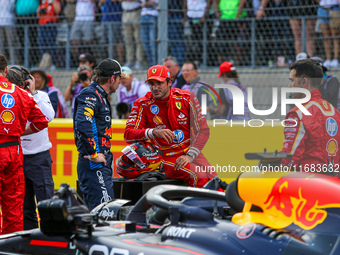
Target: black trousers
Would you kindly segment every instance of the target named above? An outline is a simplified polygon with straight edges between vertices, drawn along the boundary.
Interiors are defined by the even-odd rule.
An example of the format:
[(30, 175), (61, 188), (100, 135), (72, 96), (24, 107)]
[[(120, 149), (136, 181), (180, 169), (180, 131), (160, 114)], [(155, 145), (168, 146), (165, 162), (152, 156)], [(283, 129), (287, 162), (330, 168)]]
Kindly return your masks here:
[(38, 224), (36, 210), (36, 203), (41, 201), (52, 197), (54, 193), (54, 184), (52, 176), (52, 161), (51, 156), (49, 151), (45, 151), (40, 153), (32, 155), (24, 155), (23, 167), (24, 171), (25, 179), (25, 194), (23, 211), (24, 217), (24, 230), (28, 230), (30, 229), (37, 228)]

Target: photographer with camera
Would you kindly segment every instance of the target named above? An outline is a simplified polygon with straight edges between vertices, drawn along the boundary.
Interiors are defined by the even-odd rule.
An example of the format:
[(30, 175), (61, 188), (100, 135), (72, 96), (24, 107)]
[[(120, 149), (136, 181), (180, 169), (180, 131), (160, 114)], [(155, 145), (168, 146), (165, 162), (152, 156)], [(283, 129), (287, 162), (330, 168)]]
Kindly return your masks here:
[[(24, 231), (38, 227), (38, 224), (36, 212), (36, 202), (51, 198), (54, 193), (54, 184), (52, 174), (52, 160), (49, 150), (52, 146), (48, 134), (48, 127), (36, 133), (21, 137), (21, 145), (24, 157), (23, 162), (23, 167), (25, 179), (25, 194), (23, 210), (24, 218)], [(49, 122), (53, 120), (55, 113), (47, 93), (40, 90), (35, 90), (35, 79), (26, 68), (17, 65), (8, 66), (8, 71), (6, 78), (11, 82), (30, 93), (39, 107), (42, 113), (45, 115)]]
[(65, 92), (64, 97), (65, 101), (71, 101), (72, 110), (72, 114), (73, 116), (74, 109), (74, 105), (76, 97), (78, 96), (81, 90), (89, 85), (91, 81), (90, 79), (92, 78), (93, 74), (93, 70), (87, 65), (80, 65), (77, 70), (77, 72), (72, 75), (71, 83), (69, 85), (66, 89)]
[(37, 10), (37, 15), (39, 18), (38, 37), (38, 41), (40, 52), (41, 57), (48, 51), (51, 56), (52, 61), (51, 64), (51, 68), (55, 68), (55, 61), (57, 57), (55, 43), (56, 45), (57, 27), (58, 17), (61, 11), (61, 5), (59, 0), (42, 0)]
[(116, 105), (116, 111), (119, 119), (128, 119), (130, 112), (131, 114), (131, 109), (132, 105), (131, 104), (123, 103), (125, 102), (121, 102)]

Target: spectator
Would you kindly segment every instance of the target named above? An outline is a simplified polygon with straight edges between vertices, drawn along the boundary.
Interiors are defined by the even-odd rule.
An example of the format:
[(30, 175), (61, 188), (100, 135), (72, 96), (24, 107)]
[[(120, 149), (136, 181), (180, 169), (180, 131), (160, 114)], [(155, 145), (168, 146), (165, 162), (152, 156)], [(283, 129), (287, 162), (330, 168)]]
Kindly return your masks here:
[[(1, 213), (1, 230), (0, 235), (23, 230), (23, 210), (25, 186), (23, 168), (23, 155), (19, 140), (22, 135), (26, 135), (43, 130), (48, 126), (48, 122), (32, 97), (28, 93), (8, 81), (5, 77), (8, 73), (7, 60), (4, 55), (0, 55), (0, 98), (1, 96), (0, 113), (1, 124), (0, 133), (0, 152), (1, 156), (0, 165), (0, 177), (1, 197), (0, 201)], [(26, 126), (28, 120), (30, 124)]]
[(92, 42), (94, 35), (93, 35), (95, 16), (95, 4), (96, 0), (77, 0), (76, 7), (76, 16), (71, 29), (71, 33), (70, 37), (72, 46), (72, 54), (75, 60), (78, 55), (78, 49), (80, 41), (84, 44), (89, 46)]
[(50, 78), (48, 78), (44, 70), (39, 69), (35, 69), (31, 71), (31, 73), (35, 79), (35, 89), (37, 90), (41, 90), (47, 93), (48, 94), (52, 105), (55, 112), (55, 118), (68, 118), (68, 114), (66, 104), (64, 99), (59, 89), (52, 84), (48, 85), (49, 81), (50, 83)]
[(66, 4), (64, 8), (63, 9), (63, 13), (67, 20), (67, 24), (68, 23), (70, 24), (74, 22), (76, 11), (76, 1), (78, 0), (66, 0)]
[(124, 86), (119, 86), (117, 96), (117, 102), (120, 103), (122, 102), (127, 103), (131, 110), (131, 107), (134, 101), (141, 97), (145, 96), (146, 93), (150, 91), (149, 87), (142, 81), (138, 81), (138, 79), (133, 77), (133, 75), (132, 71), (129, 67), (123, 66), (122, 68), (122, 72), (128, 74), (130, 78), (126, 79), (122, 79), (120, 83)]
[(246, 88), (241, 85), (239, 79), (236, 68), (232, 63), (228, 62), (223, 62), (219, 67), (220, 72), (216, 78), (222, 78), (225, 84), (235, 86), (242, 90), (244, 97), (244, 115), (233, 115), (233, 96), (229, 89), (224, 88), (220, 91), (219, 95), (221, 99), (222, 103), (218, 108), (214, 108), (210, 107), (213, 112), (218, 115), (218, 118), (224, 118), (228, 120), (250, 120), (250, 112), (248, 106), (248, 98)]
[(271, 50), (275, 49), (271, 43), (271, 36), (272, 38), (271, 31), (272, 31), (271, 27), (271, 23), (270, 21), (265, 19), (257, 18), (264, 8), (261, 4), (261, 0), (253, 0), (252, 3), (253, 13), (253, 17), (256, 17), (255, 22), (256, 40), (257, 42), (255, 46), (255, 50), (258, 54), (256, 59), (257, 63), (256, 64), (264, 66), (267, 65), (269, 58), (270, 60), (271, 54), (270, 50)]
[(122, 42), (122, 37), (121, 33), (122, 27), (121, 23), (122, 19), (121, 14), (122, 10), (121, 3), (117, 0), (99, 0), (99, 8), (100, 6), (102, 16), (101, 21), (102, 35), (100, 41), (101, 44), (106, 44), (109, 42), (113, 43), (112, 51), (114, 55), (110, 55), (109, 44), (106, 51), (105, 49), (105, 57), (114, 58), (118, 59), (119, 62), (122, 63), (124, 58), (124, 46)]
[(340, 104), (339, 89), (340, 85), (339, 81), (337, 77), (332, 75), (327, 75), (328, 68), (323, 65), (323, 61), (324, 60), (319, 57), (314, 57), (310, 58), (313, 59), (317, 61), (321, 66), (323, 70), (323, 78), (322, 82), (319, 87), (319, 90), (322, 96), (322, 99), (325, 99), (337, 109), (340, 110)]
[(141, 27), (140, 23), (141, 17), (141, 2), (136, 0), (137, 1), (129, 0), (122, 0), (122, 7), (123, 11), (122, 18), (124, 37), (125, 43), (126, 61), (125, 66), (135, 69), (141, 69), (143, 61), (143, 47), (141, 43)]
[[(205, 83), (199, 79), (201, 78), (199, 77), (198, 76), (198, 71), (197, 66), (194, 62), (188, 61), (183, 64), (182, 69), (183, 78), (185, 79), (186, 83), (187, 84), (182, 87), (182, 90), (188, 90), (194, 93), (198, 99), (198, 100), (201, 106), (202, 104), (202, 94), (206, 94), (208, 98), (212, 100), (206, 91), (206, 90), (210, 90), (204, 85)], [(208, 107), (211, 103), (209, 99), (208, 103)]]
[[(40, 49), (40, 56), (42, 57), (46, 52), (50, 52), (52, 62), (50, 66), (52, 70), (55, 69), (55, 62), (57, 58), (56, 49), (56, 45), (57, 27), (58, 17), (61, 11), (61, 5), (59, 0), (42, 0), (37, 10), (37, 16), (39, 17), (38, 38), (38, 42)], [(44, 68), (49, 68), (48, 66)]]
[[(21, 138), (21, 144), (23, 152), (23, 167), (25, 179), (25, 195), (23, 211), (24, 213), (24, 230), (38, 228), (38, 223), (36, 209), (36, 203), (51, 198), (54, 193), (54, 184), (52, 174), (52, 160), (49, 150), (52, 146), (48, 134), (48, 127), (36, 133)], [(32, 95), (39, 108), (49, 121), (52, 121), (55, 115), (54, 111), (47, 93), (35, 90), (35, 82), (33, 77), (26, 68), (18, 66), (9, 66), (6, 78), (11, 82), (24, 89)]]
[(141, 0), (142, 4), (141, 19), (141, 38), (144, 48), (144, 50), (148, 60), (149, 66), (156, 64), (156, 47), (157, 25), (158, 12), (157, 8), (158, 4), (158, 0)]
[[(93, 75), (93, 70), (96, 65), (96, 61), (95, 59), (91, 54), (87, 53), (84, 53), (79, 56), (78, 60), (79, 62), (78, 71), (73, 73), (72, 76), (69, 86), (66, 89), (64, 95), (64, 99), (65, 101), (69, 101), (71, 102), (72, 110), (72, 114), (73, 116), (74, 105), (74, 101), (76, 97), (80, 92), (83, 88), (88, 86), (89, 82), (85, 76), (86, 75), (82, 75), (82, 80), (84, 81), (81, 81), (79, 75), (79, 71), (82, 71), (87, 75), (89, 79), (91, 79)], [(82, 65), (82, 70), (79, 69)], [(87, 68), (83, 66), (87, 66), (89, 68)]]
[[(202, 172), (198, 170), (199, 166), (210, 166), (210, 164), (201, 152), (209, 137), (209, 128), (205, 119), (200, 110), (200, 106), (196, 103), (197, 99), (190, 91), (185, 91), (178, 89), (171, 89), (172, 82), (170, 78), (170, 73), (169, 69), (162, 65), (157, 65), (149, 68), (147, 72), (147, 82), (151, 91), (144, 96), (135, 101), (125, 129), (124, 138), (126, 142), (131, 143), (150, 140), (163, 152), (163, 169), (168, 179), (180, 179), (192, 186), (197, 187), (201, 187), (217, 174), (214, 172)], [(195, 139), (191, 139), (194, 135)]]
[[(19, 37), (20, 43), (22, 49), (25, 47), (29, 47), (28, 65), (33, 66), (37, 64), (39, 60), (39, 53), (37, 39), (37, 34), (38, 20), (36, 17), (36, 11), (39, 6), (40, 2), (39, 0), (29, 0), (31, 1), (23, 0), (16, 0), (16, 24), (20, 26), (18, 26), (17, 33)], [(29, 42), (25, 42), (25, 27), (28, 27), (28, 34)], [(25, 55), (23, 49), (18, 56), (22, 56), (21, 63), (24, 63), (24, 57)]]
[[(236, 58), (236, 65), (242, 65), (247, 64), (242, 52), (245, 42), (248, 38), (246, 29), (246, 25), (242, 22), (237, 20), (239, 18), (243, 18), (247, 16), (245, 11), (243, 11), (247, 0), (214, 0), (214, 9), (220, 11), (215, 13), (217, 19), (215, 22), (215, 26), (217, 29), (216, 36), (217, 44), (216, 46), (218, 54), (218, 63), (221, 64), (225, 59), (225, 53), (228, 52), (229, 56), (231, 55)], [(231, 40), (230, 44), (225, 42)], [(232, 52), (237, 54), (234, 56)]]
[(74, 111), (74, 105), (76, 97), (78, 96), (82, 89), (88, 86), (89, 86), (91, 79), (93, 75), (93, 71), (89, 66), (85, 65), (80, 65), (77, 70), (76, 76), (74, 76), (78, 78), (72, 78), (72, 80), (70, 84), (66, 89), (64, 94), (64, 98), (66, 102), (71, 101), (72, 115), (73, 117)]
[[(320, 0), (319, 5), (317, 12), (318, 18), (323, 35), (324, 39), (324, 48), (326, 57), (326, 61), (324, 62), (323, 66), (327, 68), (332, 67), (338, 67), (339, 61), (338, 63), (339, 45), (339, 34), (338, 30), (340, 26), (340, 16), (339, 18), (340, 11), (339, 0)], [(334, 53), (333, 58), (332, 57), (332, 48)], [(332, 45), (332, 39), (333, 41), (333, 48)]]
[[(312, 59), (306, 59), (295, 62), (290, 66), (290, 70), (289, 78), (290, 82), (288, 87), (300, 87), (309, 90), (311, 94), (310, 100), (302, 105), (309, 111), (310, 115), (303, 114), (298, 107), (295, 107), (287, 113), (285, 119), (287, 119), (284, 131), (285, 139), (283, 143), (283, 148), (282, 152), (291, 153), (293, 158), (282, 160), (283, 165), (289, 166), (292, 171), (310, 171), (315, 166), (316, 172), (323, 172), (324, 166), (328, 166), (332, 161), (333, 167), (339, 165), (340, 161), (338, 144), (340, 143), (340, 134), (338, 126), (340, 122), (340, 113), (329, 103), (325, 100), (321, 99), (321, 94), (319, 90), (323, 75), (322, 69), (318, 62)], [(293, 93), (293, 98), (304, 98), (306, 94), (300, 93)], [(321, 170), (318, 166), (321, 166)]]
[(92, 71), (93, 71), (93, 70), (96, 66), (96, 61), (92, 54), (88, 53), (82, 53), (84, 54), (80, 54), (78, 59), (79, 63), (79, 65), (86, 65), (90, 67)]
[(0, 51), (4, 53), (5, 47), (5, 41), (6, 41), (9, 49), (10, 61), (9, 59), (10, 64), (14, 64), (18, 62), (17, 55), (17, 49), (14, 48), (19, 46), (18, 45), (18, 38), (15, 26), (15, 5), (14, 0), (0, 0), (0, 6), (2, 7), (0, 10), (0, 31), (2, 35), (0, 38)]
[(295, 54), (302, 52), (302, 19), (297, 17), (304, 16), (306, 23), (305, 29), (306, 29), (305, 33), (306, 39), (306, 52), (310, 57), (314, 56), (315, 44), (314, 38), (315, 20), (316, 19), (312, 16), (316, 16), (317, 12), (317, 8), (315, 6), (315, 0), (302, 0), (298, 1), (292, 0), (288, 0), (287, 3), (288, 8), (286, 11), (287, 16), (289, 16), (289, 20), (292, 32), (294, 36), (295, 42)]
[(182, 65), (184, 61), (185, 54), (185, 50), (183, 30), (182, 26), (181, 21), (183, 18), (182, 4), (183, 0), (173, 0), (168, 2), (168, 36), (170, 48), (170, 55), (175, 57), (177, 60), (179, 65)]
[(84, 195), (84, 199), (90, 210), (102, 203), (114, 199), (112, 176), (113, 172), (112, 167), (113, 156), (110, 150), (111, 146), (110, 141), (112, 137), (111, 120), (111, 107), (108, 98), (109, 93), (115, 93), (119, 85), (121, 76), (127, 77), (127, 74), (122, 73), (121, 66), (117, 61), (110, 59), (105, 59), (99, 63), (95, 70), (95, 74), (90, 85), (82, 90), (76, 99), (74, 115), (73, 120), (76, 145), (79, 153), (77, 171), (81, 190)]
[(166, 66), (170, 71), (170, 73), (172, 81), (172, 88), (177, 88), (181, 89), (186, 83), (186, 81), (184, 80), (182, 72), (179, 70), (179, 66), (176, 58), (171, 56), (168, 56), (162, 60), (164, 66)]
[[(286, 15), (286, 2), (281, 0), (261, 0), (260, 5), (257, 5), (258, 10), (256, 13), (256, 18), (261, 19), (266, 16), (273, 17), (269, 21), (271, 24), (270, 28), (275, 45), (276, 56), (288, 56), (288, 62), (290, 65), (293, 61), (295, 54), (294, 45), (288, 40), (282, 40), (282, 38), (288, 38), (292, 37), (289, 22)], [(281, 65), (285, 66), (285, 63), (281, 63)]]
[(203, 24), (209, 11), (211, 6), (212, 0), (184, 0), (183, 3), (184, 18), (182, 20), (183, 25), (188, 21), (191, 31), (190, 36), (187, 37), (186, 46), (186, 59), (193, 59), (197, 64), (201, 64), (203, 60), (202, 55), (203, 46), (202, 48), (203, 34)]

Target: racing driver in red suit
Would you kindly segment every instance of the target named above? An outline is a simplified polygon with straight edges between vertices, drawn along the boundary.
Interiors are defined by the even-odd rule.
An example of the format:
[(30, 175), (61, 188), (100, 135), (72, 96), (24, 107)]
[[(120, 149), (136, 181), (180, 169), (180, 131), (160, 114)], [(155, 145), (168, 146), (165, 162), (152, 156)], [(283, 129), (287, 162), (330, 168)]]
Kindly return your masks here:
[(181, 179), (185, 182), (194, 187), (201, 187), (217, 174), (212, 171), (204, 171), (210, 167), (210, 164), (201, 152), (209, 137), (209, 128), (205, 118), (201, 111), (201, 107), (196, 96), (191, 92), (178, 89), (171, 89), (172, 83), (169, 69), (163, 65), (156, 65), (149, 68), (147, 72), (147, 83), (151, 90), (145, 96), (138, 99), (134, 102), (131, 113), (127, 121), (124, 137), (126, 142), (130, 143), (150, 140), (163, 151), (163, 167), (168, 179)]
[[(0, 204), (2, 211), (2, 229), (1, 233), (4, 234), (22, 230), (23, 228), (23, 209), (25, 186), (23, 168), (23, 156), (20, 144), (20, 136), (29, 134), (40, 131), (48, 126), (48, 121), (35, 102), (32, 96), (26, 91), (8, 81), (5, 77), (8, 72), (7, 61), (4, 55), (0, 55), (0, 96), (1, 100), (0, 107), (0, 192)], [(31, 125), (26, 126), (28, 120)]]
[[(286, 116), (286, 126), (284, 131), (285, 137), (282, 151), (293, 154), (293, 158), (282, 160), (283, 164), (289, 166), (291, 171), (317, 172), (324, 173), (328, 171), (335, 173), (339, 171), (340, 156), (339, 155), (340, 133), (339, 127), (340, 121), (340, 114), (338, 110), (331, 105), (328, 101), (321, 98), (321, 94), (318, 89), (323, 77), (323, 72), (322, 68), (318, 62), (312, 59), (304, 59), (294, 63), (289, 67), (291, 71), (289, 76), (290, 82), (289, 87), (297, 87), (304, 88), (310, 91), (311, 95), (311, 99), (303, 105), (312, 115), (304, 115), (298, 107), (294, 107)], [(301, 93), (294, 93), (293, 98), (302, 98), (306, 96)], [(333, 165), (333, 171), (331, 168), (327, 169), (330, 161)]]

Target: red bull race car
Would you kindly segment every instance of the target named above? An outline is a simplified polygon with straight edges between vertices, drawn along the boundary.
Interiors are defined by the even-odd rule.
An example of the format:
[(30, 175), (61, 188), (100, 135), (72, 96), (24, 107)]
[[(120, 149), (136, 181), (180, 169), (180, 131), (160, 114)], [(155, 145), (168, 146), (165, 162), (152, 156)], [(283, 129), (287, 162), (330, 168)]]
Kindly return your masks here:
[[(158, 254), (238, 254), (288, 255), (295, 254), (340, 254), (340, 197), (340, 179), (336, 176), (330, 176), (317, 173), (283, 172), (259, 172), (243, 173), (226, 187), (226, 193), (217, 191), (222, 182), (216, 178), (210, 185), (214, 188), (201, 189), (171, 185), (162, 185), (151, 188), (132, 208), (125, 219), (122, 214), (123, 209), (128, 201), (119, 199), (99, 206), (89, 214), (85, 207), (78, 204), (66, 185), (60, 189), (52, 199), (41, 202), (38, 207), (41, 218), (41, 229), (13, 233), (0, 237), (0, 254), (117, 254), (133, 254), (137, 255)], [(147, 214), (153, 208), (157, 208), (156, 212), (151, 216)]]

